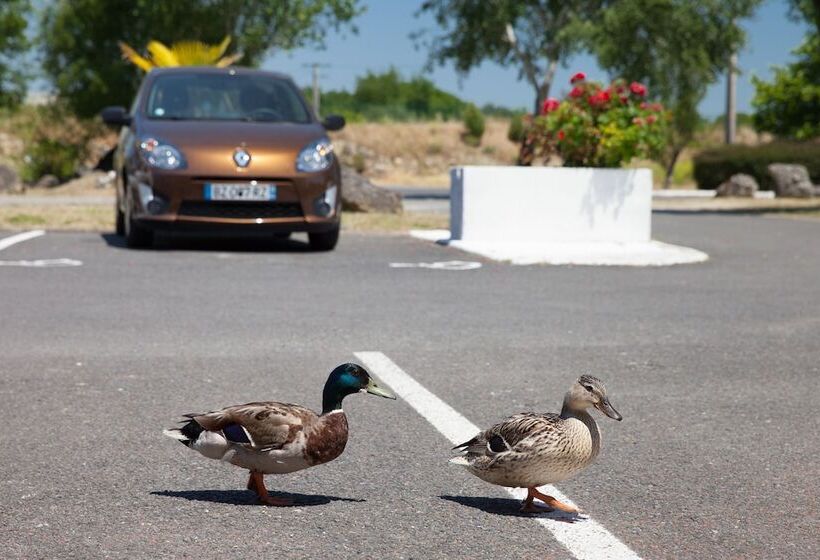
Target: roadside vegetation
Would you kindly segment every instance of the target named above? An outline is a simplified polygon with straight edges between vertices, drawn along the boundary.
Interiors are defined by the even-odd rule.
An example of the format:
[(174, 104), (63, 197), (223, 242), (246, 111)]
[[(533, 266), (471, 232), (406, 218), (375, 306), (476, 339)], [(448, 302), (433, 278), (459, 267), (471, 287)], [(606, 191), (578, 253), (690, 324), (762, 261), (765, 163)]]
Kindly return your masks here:
[[(813, 0), (787, 0), (790, 17), (807, 24), (806, 36), (795, 40), (794, 62), (776, 70), (770, 82), (755, 79), (754, 113), (738, 115), (737, 146), (723, 146), (723, 118), (707, 121), (696, 110), (706, 88), (725, 74), (727, 53), (736, 52), (745, 44), (742, 22), (754, 13), (761, 0), (690, 2), (686, 0), (569, 0), (561, 3), (542, 0), (431, 0), (420, 4), (419, 13), (432, 17), (433, 26), (414, 35), (416, 46), (428, 52), (428, 70), (439, 64), (451, 64), (464, 75), (489, 60), (519, 69), (522, 80), (531, 86), (533, 104), (528, 109), (476, 104), (440, 88), (422, 74), (404, 75), (394, 68), (375, 73), (364, 68), (351, 91), (320, 91), (321, 113), (345, 115), (349, 125), (333, 137), (340, 159), (378, 184), (447, 186), (452, 165), (616, 165), (652, 167), (656, 186), (713, 188), (733, 172), (751, 173), (767, 189), (766, 165), (775, 160), (806, 164), (815, 183), (820, 183), (820, 128), (820, 4)], [(128, 105), (144, 69), (156, 64), (189, 62), (190, 46), (198, 43), (210, 63), (257, 66), (269, 49), (322, 48), (329, 30), (356, 33), (355, 21), (364, 8), (361, 0), (304, 0), (286, 4), (269, 0), (238, 3), (234, 0), (182, 0), (168, 4), (134, 0), (129, 10), (112, 10), (105, 0), (73, 2), (10, 0), (0, 3), (0, 163), (19, 177), (17, 190), (51, 187), (91, 171), (116, 140), (116, 132), (102, 125), (97, 113), (105, 105)], [(616, 82), (594, 75), (570, 85), (570, 95), (561, 101), (549, 93), (569, 85), (554, 83), (555, 69), (576, 53), (591, 53)], [(50, 92), (33, 105), (22, 103), (34, 77), (50, 84)], [(37, 221), (36, 212), (14, 219)], [(637, 36), (643, 37), (639, 48), (631, 44)]]

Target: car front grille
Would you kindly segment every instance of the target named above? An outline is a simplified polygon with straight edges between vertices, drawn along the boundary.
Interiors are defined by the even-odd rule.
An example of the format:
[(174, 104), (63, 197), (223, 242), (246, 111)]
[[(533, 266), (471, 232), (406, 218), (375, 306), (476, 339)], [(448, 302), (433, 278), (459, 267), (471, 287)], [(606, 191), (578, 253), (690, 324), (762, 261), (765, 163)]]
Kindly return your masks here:
[(236, 202), (214, 201), (183, 201), (178, 212), (181, 216), (242, 219), (296, 218), (304, 217), (300, 204), (296, 202)]

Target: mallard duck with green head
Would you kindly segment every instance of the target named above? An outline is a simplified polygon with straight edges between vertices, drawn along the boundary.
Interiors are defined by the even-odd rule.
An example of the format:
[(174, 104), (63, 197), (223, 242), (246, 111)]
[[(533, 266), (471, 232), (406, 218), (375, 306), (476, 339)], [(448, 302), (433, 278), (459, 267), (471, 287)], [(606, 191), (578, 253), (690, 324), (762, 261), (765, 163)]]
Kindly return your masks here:
[(557, 509), (571, 513), (579, 513), (578, 509), (540, 492), (537, 487), (562, 481), (576, 475), (592, 463), (599, 453), (602, 439), (596, 421), (587, 411), (593, 407), (609, 417), (619, 421), (623, 418), (611, 405), (603, 381), (590, 375), (582, 375), (565, 395), (561, 413), (522, 413), (511, 416), (456, 447), (462, 454), (451, 459), (452, 463), (464, 466), (472, 474), (487, 482), (500, 486), (528, 488), (528, 494), (521, 511), (534, 513), (546, 510), (533, 504), (535, 497), (548, 505), (546, 511)]
[(181, 427), (162, 432), (208, 458), (227, 462), (250, 471), (247, 488), (255, 492), (262, 503), (274, 506), (292, 505), (290, 500), (270, 496), (264, 484), (263, 475), (289, 473), (329, 462), (341, 455), (348, 441), (348, 424), (342, 405), (344, 398), (354, 393), (363, 392), (391, 399), (396, 398), (392, 393), (378, 386), (364, 367), (353, 363), (346, 363), (335, 368), (330, 374), (324, 387), (321, 415), (299, 405), (268, 401), (232, 406), (206, 413), (185, 414)]

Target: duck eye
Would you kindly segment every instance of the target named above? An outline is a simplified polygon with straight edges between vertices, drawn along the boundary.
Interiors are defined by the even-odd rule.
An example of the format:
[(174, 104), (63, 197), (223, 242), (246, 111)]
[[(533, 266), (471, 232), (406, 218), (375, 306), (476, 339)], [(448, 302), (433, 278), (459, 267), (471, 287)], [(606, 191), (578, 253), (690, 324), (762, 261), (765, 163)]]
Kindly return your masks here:
[(589, 385), (583, 385), (584, 388), (591, 393), (593, 392), (593, 388)]

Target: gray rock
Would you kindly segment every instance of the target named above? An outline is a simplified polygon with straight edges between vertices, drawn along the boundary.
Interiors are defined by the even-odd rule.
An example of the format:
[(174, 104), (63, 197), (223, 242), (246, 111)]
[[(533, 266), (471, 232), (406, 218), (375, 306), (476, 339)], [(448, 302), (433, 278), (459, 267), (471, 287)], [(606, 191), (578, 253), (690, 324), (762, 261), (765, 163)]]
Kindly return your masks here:
[(46, 174), (39, 178), (33, 186), (37, 188), (52, 188), (60, 184), (60, 180), (55, 176), (50, 174)]
[(342, 206), (343, 210), (358, 212), (370, 212), (401, 213), (403, 208), (401, 196), (397, 193), (375, 186), (365, 177), (348, 167), (342, 167)]
[(753, 176), (745, 174), (735, 174), (730, 177), (730, 179), (721, 184), (717, 189), (716, 196), (721, 197), (753, 197), (760, 187)]
[(21, 186), (20, 178), (16, 171), (11, 166), (4, 164), (0, 164), (0, 193), (15, 192), (19, 190)]
[(807, 168), (805, 166), (796, 164), (770, 164), (767, 169), (775, 184), (776, 197), (788, 197), (809, 198), (814, 195), (814, 187), (810, 180)]

